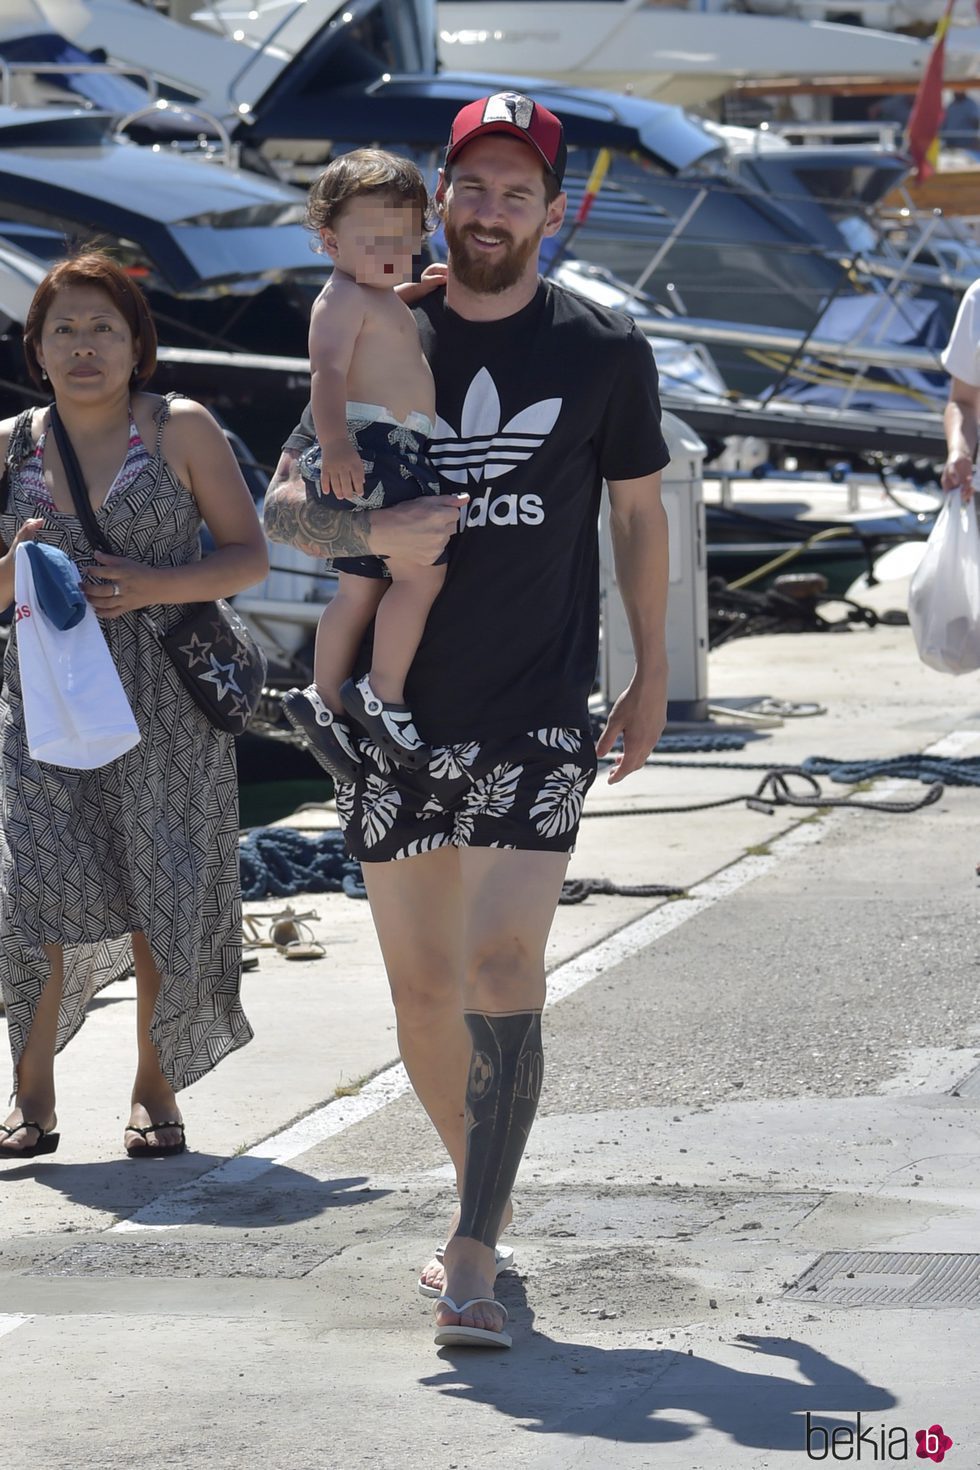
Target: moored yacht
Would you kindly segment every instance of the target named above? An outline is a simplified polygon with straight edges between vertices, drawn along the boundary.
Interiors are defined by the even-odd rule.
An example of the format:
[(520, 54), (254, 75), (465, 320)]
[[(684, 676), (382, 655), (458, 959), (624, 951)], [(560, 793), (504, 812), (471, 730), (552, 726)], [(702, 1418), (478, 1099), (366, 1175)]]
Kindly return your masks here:
[[(567, 85), (601, 87), (687, 106), (715, 99), (742, 82), (775, 79), (871, 78), (913, 82), (921, 76), (931, 50), (927, 39), (816, 17), (820, 11), (828, 15), (860, 12), (860, 5), (744, 4), (736, 0), (560, 0), (439, 0), (437, 8), (439, 57), (445, 67), (539, 76)], [(946, 77), (951, 81), (980, 75), (980, 53), (949, 45)]]
[(282, 0), (271, 8), (245, 7), (241, 19), (208, 8), (202, 25), (186, 25), (134, 0), (6, 0), (0, 15), (0, 34), (8, 27), (7, 6), (34, 12), (44, 25), (88, 51), (99, 51), (115, 61), (150, 70), (164, 95), (198, 103), (226, 125), (248, 118), (261, 100), (301, 58), (304, 76), (324, 61), (318, 84), (323, 89), (359, 77), (368, 80), (386, 69), (393, 73), (435, 70), (434, 14), (427, 0)]

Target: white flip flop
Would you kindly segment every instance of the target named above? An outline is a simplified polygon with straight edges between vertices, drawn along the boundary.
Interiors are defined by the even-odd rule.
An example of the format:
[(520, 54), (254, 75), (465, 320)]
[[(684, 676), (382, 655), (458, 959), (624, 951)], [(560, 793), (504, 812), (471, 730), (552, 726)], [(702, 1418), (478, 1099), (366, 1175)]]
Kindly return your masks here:
[[(438, 1347), (512, 1348), (512, 1338), (506, 1331), (496, 1332), (490, 1330), (460, 1325), (436, 1326), (433, 1343)], [(493, 1306), (503, 1312), (505, 1325), (508, 1320), (507, 1310), (502, 1303), (489, 1298), (472, 1298), (460, 1306), (450, 1297), (443, 1295), (438, 1298), (436, 1305), (444, 1302), (454, 1313), (461, 1315), (475, 1305), (485, 1303)]]
[[(509, 1246), (497, 1246), (495, 1250), (496, 1276), (515, 1267), (515, 1251)], [(420, 1277), (418, 1281), (418, 1292), (422, 1297), (434, 1299), (439, 1298), (441, 1294), (438, 1288), (426, 1284)], [(442, 1262), (445, 1248), (441, 1246), (434, 1251), (435, 1259)]]

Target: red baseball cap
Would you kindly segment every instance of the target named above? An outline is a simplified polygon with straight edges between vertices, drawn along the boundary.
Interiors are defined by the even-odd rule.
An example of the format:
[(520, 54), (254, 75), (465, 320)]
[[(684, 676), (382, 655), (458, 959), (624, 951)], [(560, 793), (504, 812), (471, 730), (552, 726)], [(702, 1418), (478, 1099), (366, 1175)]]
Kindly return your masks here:
[(547, 168), (560, 185), (563, 179), (567, 156), (562, 123), (553, 113), (531, 99), (517, 92), (505, 92), (476, 100), (461, 109), (453, 121), (444, 163), (448, 166), (464, 146), (478, 137), (494, 134), (506, 134), (520, 138), (533, 147)]

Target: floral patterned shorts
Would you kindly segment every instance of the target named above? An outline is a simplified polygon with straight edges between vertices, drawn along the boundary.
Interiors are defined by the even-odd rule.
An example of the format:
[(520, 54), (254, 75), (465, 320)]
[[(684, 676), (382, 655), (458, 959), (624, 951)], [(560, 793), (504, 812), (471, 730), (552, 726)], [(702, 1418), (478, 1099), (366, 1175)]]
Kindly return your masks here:
[(376, 745), (363, 739), (358, 742), (364, 771), (357, 783), (338, 785), (336, 801), (349, 853), (360, 862), (386, 862), (415, 856), (446, 846), (572, 852), (586, 794), (596, 775), (597, 762), (590, 730), (554, 727), (519, 735), (435, 748), (427, 769), (413, 772), (395, 765)]

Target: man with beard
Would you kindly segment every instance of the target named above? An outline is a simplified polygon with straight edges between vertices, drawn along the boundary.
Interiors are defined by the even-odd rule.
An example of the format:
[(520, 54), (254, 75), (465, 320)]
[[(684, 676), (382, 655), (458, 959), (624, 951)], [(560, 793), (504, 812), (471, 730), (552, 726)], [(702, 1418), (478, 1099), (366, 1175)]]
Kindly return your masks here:
[[(510, 1195), (543, 1082), (541, 1013), (545, 998), (544, 951), (596, 760), (623, 738), (611, 783), (640, 768), (662, 732), (666, 699), (667, 527), (660, 499), (660, 471), (669, 460), (660, 431), (657, 377), (649, 346), (629, 318), (593, 305), (538, 276), (539, 246), (563, 226), (565, 146), (560, 120), (528, 98), (509, 92), (468, 104), (454, 120), (437, 198), (449, 246), (448, 272), (415, 289), (415, 316), (435, 379), (438, 421), (430, 452), (446, 494), (381, 511), (342, 516), (307, 499), (293, 462), (311, 435), (302, 423), (288, 442), (266, 499), (267, 534), (316, 555), (395, 554), (431, 564), (454, 535), (445, 587), (435, 603), (406, 688), (421, 734), (434, 751), (426, 771), (394, 768), (366, 739), (359, 742), (362, 776), (336, 793), (348, 847), (360, 861), (393, 995), (401, 1054), (411, 1080), (455, 1167), (460, 1203), (446, 1244), (423, 1271), (418, 1287), (436, 1301), (437, 1345), (510, 1346), (505, 1310), (494, 1298), (494, 1275), (514, 1258), (496, 1242), (511, 1218)], [(587, 706), (597, 663), (598, 595), (597, 519), (603, 479), (608, 483), (616, 565), (633, 635), (637, 670), (594, 745)]]

